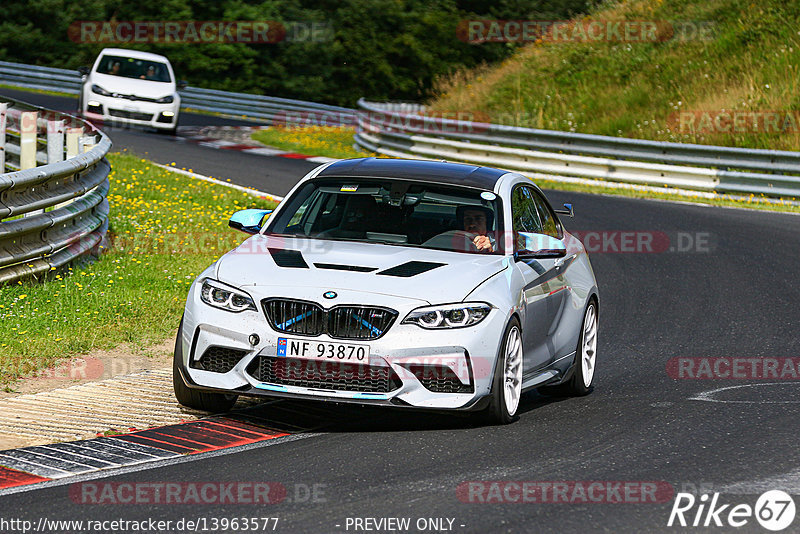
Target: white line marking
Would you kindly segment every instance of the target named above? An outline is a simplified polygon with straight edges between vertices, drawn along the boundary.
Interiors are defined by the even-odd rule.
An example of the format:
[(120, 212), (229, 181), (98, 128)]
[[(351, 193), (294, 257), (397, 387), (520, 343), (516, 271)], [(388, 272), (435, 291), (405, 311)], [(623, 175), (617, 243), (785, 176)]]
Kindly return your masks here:
[(689, 400), (722, 403), (736, 403), (759, 404), (783, 404), (800, 403), (800, 400), (775, 401), (761, 400), (724, 400), (712, 398), (714, 394), (724, 391), (742, 388), (778, 385), (788, 385), (788, 382), (780, 382), (778, 383), (766, 383), (748, 384), (724, 387), (703, 392), (688, 399)]
[(285, 198), (251, 188), (238, 185), (215, 179), (207, 176), (166, 165), (155, 163), (155, 165), (164, 169), (191, 177), (197, 179), (213, 183), (245, 192), (254, 196), (261, 197), (280, 202)]
[(306, 162), (307, 161), (322, 163), (326, 163), (334, 161), (339, 161), (339, 159), (338, 158), (334, 158), (319, 156), (316, 156), (312, 157), (306, 158)]
[(778, 474), (765, 478), (749, 481), (742, 481), (715, 487), (713, 491), (718, 491), (722, 493), (739, 494), (756, 494), (775, 489), (780, 489), (792, 494), (800, 494), (800, 469), (796, 469), (786, 473)]
[(240, 150), (243, 152), (254, 154), (269, 156), (272, 156), (286, 153), (286, 151), (271, 148), (263, 147), (255, 147), (253, 148), (249, 148)]

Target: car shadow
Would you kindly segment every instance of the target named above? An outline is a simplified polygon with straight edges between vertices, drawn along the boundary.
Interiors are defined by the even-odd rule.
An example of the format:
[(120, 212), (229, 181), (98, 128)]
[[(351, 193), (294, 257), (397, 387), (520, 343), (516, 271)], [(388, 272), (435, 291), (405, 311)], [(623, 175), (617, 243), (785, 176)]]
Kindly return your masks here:
[[(396, 432), (468, 429), (492, 426), (481, 414), (473, 412), (440, 412), (407, 408), (362, 405), (324, 401), (291, 400), (287, 399), (260, 401), (251, 398), (238, 402), (235, 409), (223, 416), (254, 425), (290, 433), (313, 432), (339, 433), (348, 432)], [(523, 393), (517, 417), (522, 419), (539, 408), (567, 399), (541, 395), (534, 391)]]

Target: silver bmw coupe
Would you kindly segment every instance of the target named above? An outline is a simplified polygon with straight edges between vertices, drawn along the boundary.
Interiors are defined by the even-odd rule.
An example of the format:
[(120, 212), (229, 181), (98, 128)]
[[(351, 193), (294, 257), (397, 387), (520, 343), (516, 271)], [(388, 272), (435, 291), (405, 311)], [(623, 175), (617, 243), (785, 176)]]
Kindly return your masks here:
[(572, 216), (572, 206), (554, 210), (538, 187), (527, 177), (498, 169), (435, 161), (366, 158), (333, 162), (314, 169), (298, 183), (274, 211), (244, 210), (233, 214), (229, 226), (253, 235), (205, 270), (191, 286), (176, 342), (174, 362), (174, 390), (182, 405), (216, 412), (230, 409), (239, 395), (261, 395), (437, 410), (467, 410), (481, 413), (497, 424), (515, 420), (523, 391), (533, 388), (550, 395), (577, 396), (590, 393), (595, 375), (598, 322), (598, 289), (587, 253), (579, 240), (564, 230), (557, 214)]

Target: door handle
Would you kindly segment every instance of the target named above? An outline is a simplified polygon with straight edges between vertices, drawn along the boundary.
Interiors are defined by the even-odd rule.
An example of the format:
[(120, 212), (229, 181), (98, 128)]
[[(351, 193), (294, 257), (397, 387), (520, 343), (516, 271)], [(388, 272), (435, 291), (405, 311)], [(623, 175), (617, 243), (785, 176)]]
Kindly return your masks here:
[(570, 260), (570, 261), (576, 256), (574, 253), (573, 255), (567, 256), (562, 257), (555, 260), (554, 265), (555, 268), (561, 268), (566, 261)]

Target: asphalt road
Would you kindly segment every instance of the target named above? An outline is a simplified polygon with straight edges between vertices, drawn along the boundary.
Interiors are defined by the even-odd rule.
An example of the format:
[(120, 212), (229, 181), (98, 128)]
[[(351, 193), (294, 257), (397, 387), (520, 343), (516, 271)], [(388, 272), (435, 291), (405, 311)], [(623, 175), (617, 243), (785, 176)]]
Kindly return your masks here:
[[(460, 501), (457, 487), (467, 481), (646, 481), (667, 483), (676, 492), (698, 488), (721, 492), (720, 504), (755, 504), (757, 496), (768, 489), (786, 488), (800, 505), (800, 461), (797, 380), (695, 380), (671, 378), (666, 369), (669, 359), (682, 357), (753, 358), (796, 357), (800, 351), (797, 321), (800, 216), (560, 192), (548, 192), (553, 204), (572, 200), (577, 216), (564, 222), (570, 231), (597, 232), (596, 248), (590, 255), (601, 290), (599, 351), (595, 390), (588, 397), (552, 400), (531, 392), (524, 397), (518, 422), (504, 427), (483, 426), (468, 418), (337, 406), (326, 411), (324, 427), (297, 440), (216, 456), (199, 456), (188, 462), (115, 475), (102, 481), (133, 482), (277, 481), (289, 488), (289, 499), (270, 506), (236, 505), (88, 505), (72, 502), (68, 485), (36, 489), (0, 498), (1, 515), (32, 519), (147, 519), (278, 517), (277, 532), (355, 532), (351, 518), (411, 517), (410, 532), (429, 531), (415, 529), (418, 518), (451, 518), (453, 532), (648, 532), (705, 531), (701, 528), (666, 527), (674, 497), (659, 503), (477, 503)], [(263, 158), (258, 166), (243, 163), (232, 153), (231, 179), (268, 190), (281, 184), (273, 175), (299, 177), (305, 170), (295, 161), (284, 161), (288, 172), (273, 166), (275, 158)], [(219, 152), (192, 145), (180, 145), (151, 134), (129, 134), (152, 154), (179, 145), (194, 169), (205, 173)], [(665, 250), (658, 252), (618, 252), (621, 231), (652, 233)], [(254, 409), (267, 418), (273, 410), (294, 409), (300, 422), (307, 404), (285, 402)], [(295, 488), (315, 485), (324, 493), (311, 503), (294, 495)], [(752, 517), (738, 532), (766, 532)], [(800, 531), (798, 518), (784, 533)], [(128, 137), (114, 138), (118, 150)], [(708, 531), (730, 532), (730, 526)], [(697, 506), (686, 517), (693, 521)]]

